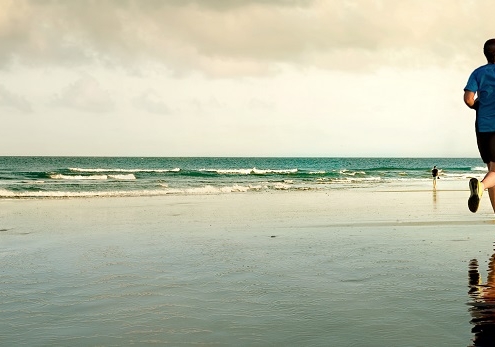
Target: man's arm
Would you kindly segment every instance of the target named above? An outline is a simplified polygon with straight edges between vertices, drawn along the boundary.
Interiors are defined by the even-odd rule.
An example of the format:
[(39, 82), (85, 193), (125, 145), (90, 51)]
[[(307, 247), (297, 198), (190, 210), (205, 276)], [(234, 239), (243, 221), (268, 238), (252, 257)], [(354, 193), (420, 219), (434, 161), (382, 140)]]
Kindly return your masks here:
[(477, 100), (475, 100), (475, 93), (471, 91), (467, 90), (465, 90), (464, 95), (464, 101), (467, 106), (472, 109), (475, 109), (476, 107), (475, 105)]

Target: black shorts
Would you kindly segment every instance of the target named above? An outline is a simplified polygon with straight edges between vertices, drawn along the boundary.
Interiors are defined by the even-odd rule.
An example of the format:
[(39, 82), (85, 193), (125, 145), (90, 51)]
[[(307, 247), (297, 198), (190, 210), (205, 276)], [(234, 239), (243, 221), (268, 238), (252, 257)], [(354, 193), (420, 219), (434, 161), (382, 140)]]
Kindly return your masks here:
[(495, 162), (495, 132), (477, 132), (476, 134), (478, 147), (481, 158), (484, 163)]

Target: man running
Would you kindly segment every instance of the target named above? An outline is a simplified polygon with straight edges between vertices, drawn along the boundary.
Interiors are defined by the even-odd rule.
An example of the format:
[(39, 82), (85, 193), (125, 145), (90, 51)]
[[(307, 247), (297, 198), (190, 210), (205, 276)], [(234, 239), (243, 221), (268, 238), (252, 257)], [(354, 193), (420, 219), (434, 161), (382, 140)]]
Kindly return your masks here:
[(470, 108), (476, 110), (476, 120), (475, 125), (478, 149), (483, 162), (487, 164), (488, 172), (485, 176), (482, 181), (472, 178), (469, 183), (470, 190), (471, 194), (468, 200), (468, 206), (471, 212), (475, 212), (478, 210), (480, 201), (484, 190), (487, 189), (489, 194), (492, 207), (495, 213), (495, 124), (495, 39), (490, 39), (485, 42), (483, 51), (487, 60), (487, 64), (479, 67), (472, 72), (464, 89), (464, 102)]

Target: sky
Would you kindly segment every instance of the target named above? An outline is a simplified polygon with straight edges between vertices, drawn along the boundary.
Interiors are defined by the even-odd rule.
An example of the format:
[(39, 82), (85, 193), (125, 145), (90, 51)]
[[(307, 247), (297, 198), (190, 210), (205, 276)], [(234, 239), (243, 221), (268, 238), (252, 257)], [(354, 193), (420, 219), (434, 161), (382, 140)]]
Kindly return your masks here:
[(462, 101), (463, 89), (471, 72), (486, 62), (481, 50), (485, 41), (495, 36), (493, 0), (102, 0), (0, 0), (0, 155), (114, 156), (233, 156), (400, 157), (478, 157), (474, 129), (474, 114)]

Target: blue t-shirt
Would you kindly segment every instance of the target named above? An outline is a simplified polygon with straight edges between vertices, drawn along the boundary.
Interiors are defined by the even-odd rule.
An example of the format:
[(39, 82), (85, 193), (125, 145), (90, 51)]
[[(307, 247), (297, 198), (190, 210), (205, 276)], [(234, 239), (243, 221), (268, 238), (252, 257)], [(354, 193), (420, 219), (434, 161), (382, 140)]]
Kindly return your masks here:
[(477, 93), (479, 105), (477, 112), (477, 130), (480, 132), (495, 132), (495, 64), (486, 64), (473, 71), (468, 80), (465, 90)]

